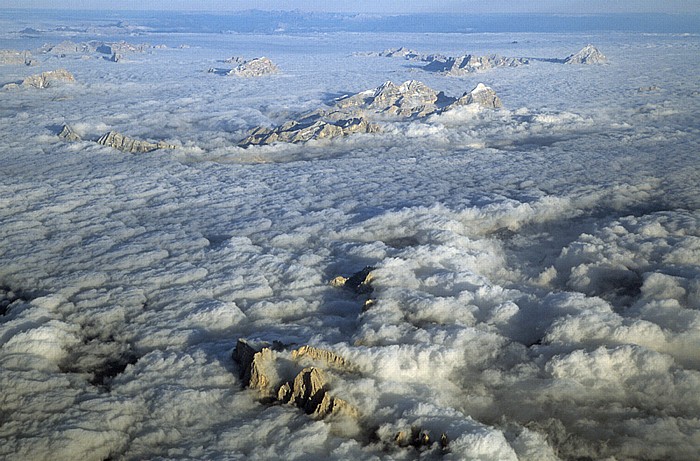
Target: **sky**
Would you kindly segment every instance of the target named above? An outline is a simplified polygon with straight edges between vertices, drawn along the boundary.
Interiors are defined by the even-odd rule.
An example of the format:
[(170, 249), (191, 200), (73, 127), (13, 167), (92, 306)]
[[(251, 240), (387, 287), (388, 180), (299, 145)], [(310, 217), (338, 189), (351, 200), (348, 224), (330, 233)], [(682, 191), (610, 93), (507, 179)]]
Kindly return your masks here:
[(189, 11), (198, 10), (221, 11), (237, 11), (249, 9), (343, 12), (392, 13), (452, 12), (499, 13), (570, 13), (574, 14), (597, 13), (700, 13), (700, 0), (666, 0), (662, 2), (653, 0), (499, 0), (485, 1), (465, 0), (415, 1), (393, 0), (358, 0), (351, 2), (340, 0), (267, 0), (263, 1), (249, 0), (230, 1), (224, 0), (204, 0), (195, 2), (188, 0), (153, 0), (147, 3), (140, 0), (129, 0), (117, 2), (102, 0), (72, 0), (63, 2), (59, 5), (54, 0), (5, 0), (3, 8), (49, 8), (72, 9), (147, 10), (174, 10)]

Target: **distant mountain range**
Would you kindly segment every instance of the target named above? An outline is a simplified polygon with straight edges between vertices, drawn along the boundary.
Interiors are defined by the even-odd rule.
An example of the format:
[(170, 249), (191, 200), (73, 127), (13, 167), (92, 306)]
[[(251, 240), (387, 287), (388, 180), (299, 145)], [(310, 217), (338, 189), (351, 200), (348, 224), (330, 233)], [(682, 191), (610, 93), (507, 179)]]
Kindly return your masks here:
[[(319, 12), (250, 10), (238, 12), (205, 12), (117, 11), (32, 10), (32, 16), (75, 22), (76, 17), (82, 18), (93, 27), (97, 21), (112, 26), (127, 25), (131, 27), (138, 25), (141, 32), (254, 33), (352, 32), (453, 33), (484, 32), (488, 33), (509, 32), (575, 32), (598, 31), (631, 31), (653, 33), (700, 33), (700, 15), (642, 14), (570, 15), (554, 14), (491, 14), (451, 13), (398, 14), (326, 13)], [(9, 16), (26, 10), (0, 9), (1, 16)]]

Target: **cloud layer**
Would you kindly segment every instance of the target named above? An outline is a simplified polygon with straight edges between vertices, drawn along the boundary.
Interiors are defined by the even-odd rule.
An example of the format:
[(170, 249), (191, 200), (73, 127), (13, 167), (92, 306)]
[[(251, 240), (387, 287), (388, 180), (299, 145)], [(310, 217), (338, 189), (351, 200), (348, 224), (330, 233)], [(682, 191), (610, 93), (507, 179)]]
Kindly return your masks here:
[[(147, 38), (170, 48), (130, 56), (122, 62), (42, 56), (41, 70), (65, 67), (75, 75), (77, 83), (2, 93), (0, 212), (0, 321), (1, 455), (9, 459), (276, 459), (563, 459), (692, 459), (700, 446), (700, 361), (700, 225), (697, 157), (700, 104), (694, 59), (700, 48), (698, 37), (589, 34), (437, 35), (340, 34), (288, 36), (158, 34)], [(330, 142), (241, 148), (236, 145), (253, 126), (277, 124), (349, 93), (414, 78), (454, 96), (483, 81), (497, 91), (506, 108), (495, 112), (466, 107), (420, 121), (390, 121), (382, 134), (356, 135)], [(314, 420), (291, 406), (265, 404), (242, 384), (231, 353), (239, 337), (329, 348), (354, 365), (355, 372), (333, 377), (332, 392), (361, 410), (360, 421)], [(404, 46), (448, 54), (491, 52), (545, 58), (565, 56), (590, 41), (607, 54), (608, 66), (579, 67), (540, 62), (457, 79), (423, 72), (399, 60), (353, 56), (357, 52)], [(65, 122), (86, 139), (114, 130), (142, 139), (163, 140), (181, 149), (132, 156), (88, 141), (67, 143), (55, 136)], [(205, 71), (229, 55), (268, 56), (283, 70), (281, 75), (251, 80), (219, 77)], [(366, 297), (329, 286), (335, 275), (348, 276), (368, 265), (374, 266), (372, 304), (362, 308)], [(396, 445), (397, 433), (427, 430), (437, 442), (420, 449)], [(19, 80), (37, 69), (2, 66), (0, 83)], [(443, 432), (450, 438), (446, 450), (437, 441)], [(641, 93), (637, 88), (653, 84), (660, 90)]]

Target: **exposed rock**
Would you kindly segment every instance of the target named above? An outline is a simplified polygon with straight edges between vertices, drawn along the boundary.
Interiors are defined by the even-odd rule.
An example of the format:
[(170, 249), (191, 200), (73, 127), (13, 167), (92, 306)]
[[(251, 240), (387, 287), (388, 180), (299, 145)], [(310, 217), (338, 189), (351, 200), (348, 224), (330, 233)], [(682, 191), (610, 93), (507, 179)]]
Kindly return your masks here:
[(112, 47), (108, 44), (103, 43), (96, 46), (95, 51), (104, 54), (110, 55), (116, 52), (112, 50)]
[[(134, 44), (124, 41), (117, 42), (95, 44), (95, 51), (111, 55), (117, 53), (117, 54), (134, 53), (142, 53), (151, 48), (151, 45), (147, 44)], [(90, 45), (95, 42), (89, 42)]]
[(439, 59), (446, 60), (447, 56), (434, 54), (428, 55), (422, 54), (414, 50), (403, 47), (397, 48), (390, 48), (380, 52), (367, 52), (353, 53), (357, 56), (370, 57), (380, 57), (399, 58), (414, 61), (431, 61)]
[(102, 145), (108, 146), (119, 150), (131, 153), (144, 153), (153, 151), (159, 149), (174, 149), (178, 147), (163, 142), (153, 143), (146, 141), (139, 140), (125, 136), (120, 133), (113, 131), (111, 131), (99, 138), (97, 142)]
[(307, 357), (313, 360), (322, 362), (329, 366), (339, 369), (347, 369), (349, 366), (344, 358), (330, 351), (307, 345), (305, 345), (291, 352), (291, 355), (294, 360), (299, 360), (305, 357)]
[(30, 51), (21, 51), (6, 49), (2, 49), (0, 52), (0, 65), (23, 65), (32, 66), (37, 64), (36, 60), (34, 60)]
[(494, 90), (480, 82), (471, 92), (466, 93), (451, 105), (447, 109), (459, 106), (477, 104), (485, 108), (497, 109), (502, 107), (502, 102)]
[(565, 64), (582, 64), (586, 65), (593, 64), (601, 64), (607, 62), (606, 56), (601, 53), (597, 48), (589, 44), (588, 44), (578, 52), (569, 56), (563, 60)]
[(367, 266), (361, 270), (357, 272), (348, 278), (341, 276), (335, 277), (330, 283), (332, 286), (346, 288), (358, 294), (362, 294), (371, 293), (373, 290), (371, 284), (373, 277), (372, 272), (375, 268), (371, 266)]
[(46, 44), (41, 47), (41, 52), (63, 57), (74, 54), (79, 54), (98, 53), (107, 55), (131, 53), (141, 53), (152, 47), (147, 44), (132, 44), (124, 41), (116, 42), (109, 42), (93, 41), (77, 43), (70, 41), (64, 41), (55, 45)]
[(85, 43), (76, 43), (68, 40), (59, 43), (55, 45), (44, 44), (40, 50), (41, 52), (55, 55), (60, 56), (64, 56), (70, 54), (81, 53), (85, 53), (90, 52), (89, 46)]
[(82, 139), (68, 124), (64, 124), (62, 129), (58, 136), (63, 139), (70, 142), (81, 141)]
[(244, 139), (238, 144), (242, 146), (270, 144), (276, 142), (298, 143), (316, 139), (333, 138), (356, 133), (375, 133), (381, 131), (378, 126), (360, 117), (352, 118), (334, 121), (329, 121), (318, 119), (309, 119), (302, 121), (290, 121), (278, 127), (272, 128), (259, 127), (255, 129)]
[(240, 77), (256, 77), (279, 73), (279, 69), (269, 58), (261, 57), (246, 62), (239, 65), (227, 74)]
[(397, 48), (393, 48), (385, 50), (379, 53), (378, 56), (387, 57), (398, 57), (406, 59), (414, 59), (421, 56), (418, 52), (404, 47)]
[(497, 67), (513, 67), (528, 64), (529, 60), (525, 58), (504, 57), (499, 55), (477, 56), (469, 54), (464, 56), (454, 57), (450, 57), (444, 60), (438, 58), (433, 60), (426, 65), (423, 69), (429, 71), (442, 73), (452, 76), (458, 76), (490, 69)]
[(12, 88), (23, 87), (28, 88), (30, 87), (42, 89), (52, 86), (57, 82), (74, 82), (75, 80), (73, 75), (65, 69), (59, 69), (54, 71), (49, 71), (27, 77), (19, 84), (13, 83), (4, 85), (3, 88), (11, 89)]
[(362, 92), (355, 95), (340, 99), (335, 106), (340, 109), (361, 109), (403, 117), (424, 116), (436, 111), (439, 93), (421, 82), (415, 80), (411, 80), (396, 86), (392, 81), (387, 81), (376, 89)]
[(234, 64), (239, 65), (244, 64), (248, 61), (242, 57), (238, 56), (232, 56), (222, 61), (225, 63)]
[(501, 101), (492, 89), (481, 84), (470, 93), (466, 93), (459, 99), (445, 96), (443, 92), (438, 92), (418, 81), (411, 80), (398, 85), (388, 81), (376, 88), (340, 98), (330, 107), (302, 115), (299, 120), (293, 120), (276, 127), (258, 127), (252, 130), (238, 145), (245, 147), (252, 145), (266, 145), (276, 142), (299, 143), (314, 139), (333, 138), (358, 133), (375, 133), (381, 131), (381, 126), (372, 122), (373, 117), (382, 120), (388, 118), (419, 118), (448, 110), (458, 105), (475, 104), (490, 108), (502, 107)]
[(106, 60), (113, 62), (118, 62), (122, 59), (122, 55), (115, 52), (109, 57), (105, 57)]
[(303, 366), (304, 359), (308, 359), (326, 367), (338, 370), (349, 370), (350, 368), (345, 359), (330, 351), (310, 346), (304, 346), (290, 353), (286, 351), (274, 352), (268, 347), (258, 344), (258, 349), (251, 343), (243, 339), (239, 339), (233, 354), (234, 359), (240, 366), (240, 376), (246, 387), (258, 390), (262, 397), (297, 406), (308, 414), (321, 418), (331, 415), (342, 414), (355, 417), (359, 415), (358, 411), (346, 401), (330, 394), (326, 373), (317, 366)]

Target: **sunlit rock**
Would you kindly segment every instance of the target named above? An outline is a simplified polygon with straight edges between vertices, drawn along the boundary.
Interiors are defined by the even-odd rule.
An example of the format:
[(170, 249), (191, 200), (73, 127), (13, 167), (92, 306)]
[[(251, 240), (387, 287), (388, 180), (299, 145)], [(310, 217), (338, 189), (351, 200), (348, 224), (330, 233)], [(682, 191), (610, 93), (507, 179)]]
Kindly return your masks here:
[(472, 91), (466, 93), (451, 105), (448, 108), (448, 110), (455, 107), (464, 105), (477, 104), (482, 107), (486, 108), (495, 109), (502, 107), (502, 102), (494, 90), (480, 82)]
[(59, 138), (63, 139), (70, 142), (79, 141), (83, 139), (68, 125), (64, 124), (62, 129), (60, 133), (58, 134)]
[(242, 63), (228, 73), (228, 75), (243, 77), (259, 77), (261, 76), (279, 73), (279, 69), (268, 57), (261, 57)]
[(52, 86), (58, 82), (63, 82), (70, 83), (75, 82), (75, 78), (71, 73), (64, 69), (60, 69), (53, 71), (49, 71), (27, 77), (20, 83), (10, 83), (3, 86), (6, 89), (15, 89), (20, 87), (29, 88), (34, 88), (43, 89)]
[(515, 67), (529, 63), (528, 59), (524, 58), (504, 57), (499, 55), (477, 56), (469, 54), (464, 56), (454, 57), (450, 57), (446, 59), (437, 58), (428, 63), (423, 70), (442, 73), (452, 76), (459, 76), (482, 71), (498, 67)]
[(29, 51), (21, 51), (6, 49), (2, 49), (0, 52), (0, 65), (23, 65), (32, 66), (37, 64), (36, 60), (32, 57), (32, 53)]
[(345, 288), (358, 294), (371, 293), (373, 290), (371, 283), (373, 279), (372, 272), (375, 268), (371, 266), (366, 266), (366, 267), (347, 278), (339, 275), (330, 281), (331, 286)]
[(290, 121), (278, 127), (272, 128), (260, 127), (252, 131), (250, 135), (239, 143), (242, 146), (271, 144), (275, 142), (297, 143), (304, 142), (314, 139), (329, 139), (357, 133), (375, 133), (380, 131), (379, 127), (363, 118), (355, 117), (347, 119), (332, 121), (313, 119), (300, 122), (296, 121)]
[(338, 109), (349, 109), (358, 108), (402, 117), (423, 116), (434, 112), (437, 108), (436, 104), (438, 100), (439, 93), (421, 82), (415, 80), (411, 80), (398, 85), (388, 81), (374, 90), (366, 91), (341, 99), (335, 104)]
[(173, 149), (177, 147), (163, 142), (153, 143), (136, 139), (126, 136), (114, 131), (111, 131), (98, 139), (97, 143), (103, 145), (111, 147), (129, 153), (145, 153), (160, 149)]
[(340, 98), (329, 108), (321, 109), (303, 115), (297, 120), (292, 120), (276, 127), (256, 127), (238, 144), (243, 147), (254, 145), (268, 145), (276, 142), (297, 143), (307, 142), (313, 139), (329, 139), (357, 133), (376, 133), (382, 131), (381, 125), (375, 122), (400, 119), (418, 119), (448, 110), (458, 105), (477, 104), (489, 108), (497, 108), (502, 106), (501, 101), (492, 89), (484, 85), (477, 86), (471, 93), (466, 93), (460, 98), (448, 97), (417, 80), (411, 80), (398, 85), (388, 81), (376, 88)]
[(308, 414), (320, 418), (332, 415), (343, 415), (357, 417), (360, 412), (346, 401), (331, 394), (327, 373), (347, 371), (354, 370), (344, 358), (330, 351), (306, 345), (291, 352), (284, 350), (274, 351), (265, 343), (252, 343), (240, 338), (233, 353), (233, 358), (240, 366), (240, 377), (246, 387), (257, 390), (264, 399), (271, 399), (298, 407)]
[(564, 59), (564, 64), (582, 64), (586, 65), (593, 64), (601, 64), (607, 62), (607, 58), (597, 48), (589, 44), (576, 53), (571, 55)]
[(342, 357), (328, 350), (314, 347), (309, 345), (305, 345), (291, 352), (291, 357), (295, 360), (300, 360), (305, 357), (313, 360), (322, 362), (329, 366), (340, 369), (347, 369), (349, 366), (346, 360)]

